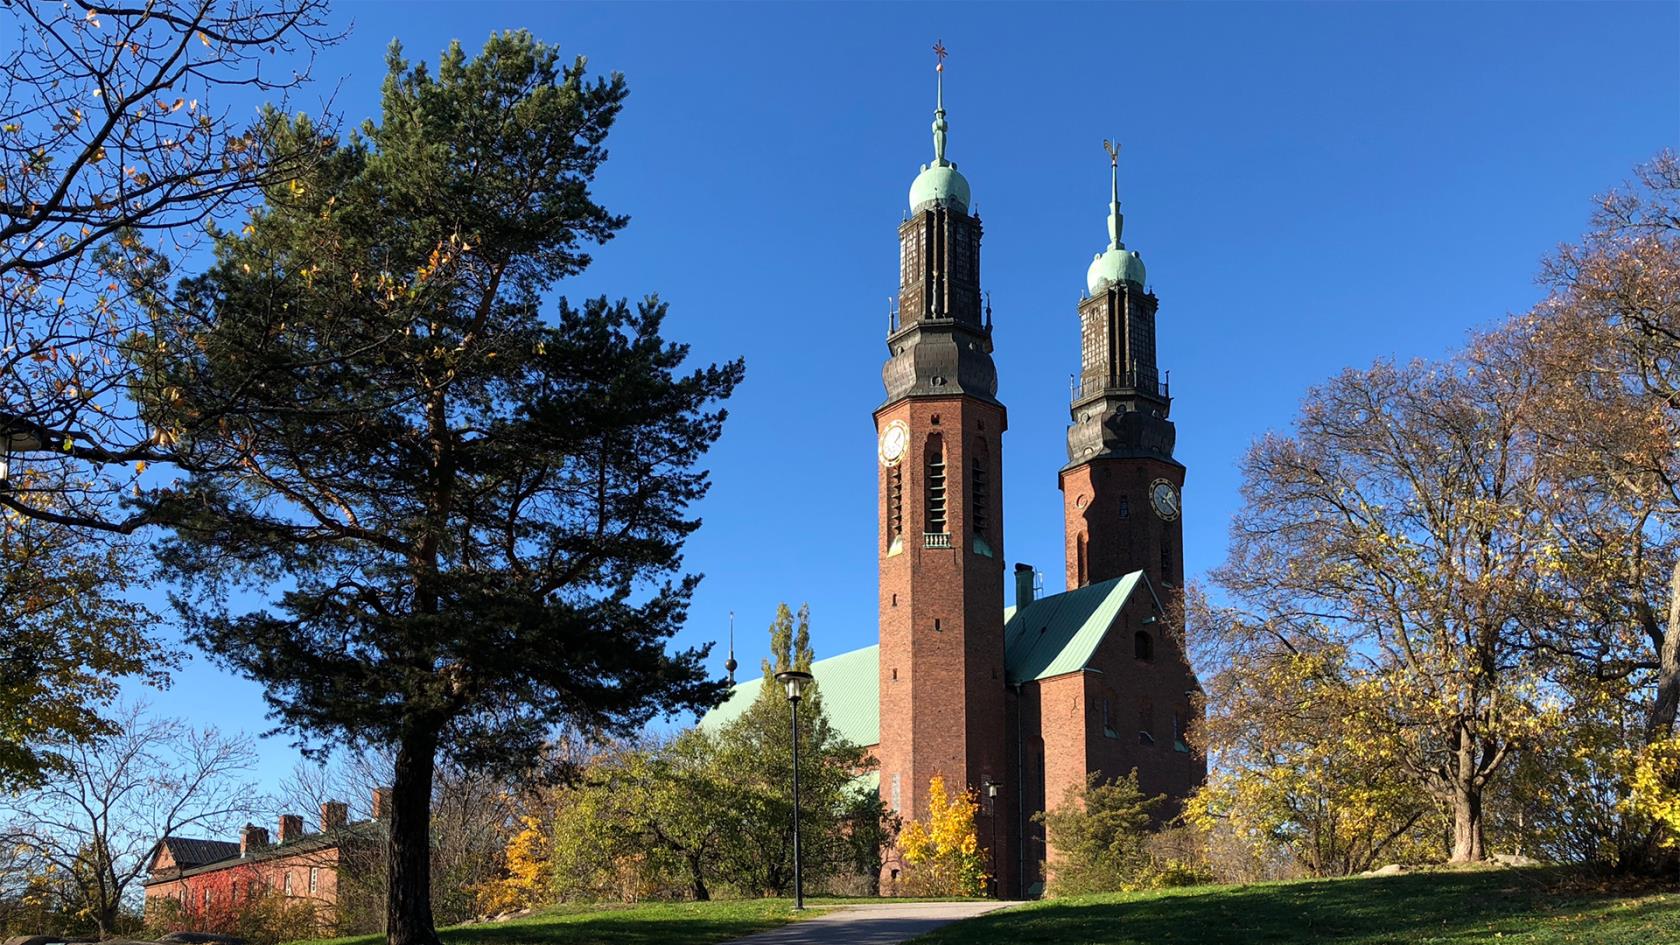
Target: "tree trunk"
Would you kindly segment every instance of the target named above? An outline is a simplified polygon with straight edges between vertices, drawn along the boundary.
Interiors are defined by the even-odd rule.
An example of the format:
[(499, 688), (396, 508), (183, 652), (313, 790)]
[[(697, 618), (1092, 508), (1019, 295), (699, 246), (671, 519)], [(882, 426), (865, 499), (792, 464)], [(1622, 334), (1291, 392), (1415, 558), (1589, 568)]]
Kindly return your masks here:
[[(1649, 608), (1644, 608), (1643, 621), (1657, 658), (1657, 670), (1651, 707), (1647, 714), (1644, 737), (1645, 744), (1649, 745), (1671, 737), (1674, 733), (1677, 714), (1680, 710), (1680, 561), (1671, 573), (1669, 588), (1669, 609), (1667, 623), (1660, 630)], [(1634, 824), (1629, 823), (1619, 842), (1618, 870), (1639, 874), (1661, 874), (1674, 862), (1673, 854), (1659, 845), (1660, 831), (1653, 829), (1633, 829)]]
[(401, 739), (396, 758), (388, 827), (386, 932), (388, 945), (438, 945), (439, 940), (434, 927), (430, 893), (430, 817), (437, 734), (424, 724), (412, 725)]
[(1647, 718), (1646, 741), (1650, 743), (1667, 738), (1673, 731), (1677, 714), (1680, 709), (1680, 562), (1677, 562), (1671, 576), (1669, 588), (1670, 599), (1669, 614), (1666, 629), (1657, 645), (1658, 669), (1653, 702)]
[(1467, 722), (1461, 720), (1457, 726), (1457, 749), (1451, 773), (1450, 795), (1453, 817), (1453, 840), (1450, 862), (1457, 863), (1478, 862), (1485, 859), (1485, 848), (1483, 810), (1483, 784), (1477, 779), (1479, 774), (1477, 745)]
[(1454, 784), (1452, 803), (1453, 811), (1453, 843), (1450, 861), (1455, 863), (1478, 862), (1485, 859), (1482, 801), (1482, 790), (1465, 778)]
[(696, 901), (706, 901), (710, 899), (709, 892), (705, 884), (701, 862), (699, 856), (690, 856), (688, 860), (690, 873), (692, 895)]
[(118, 914), (118, 907), (114, 904), (109, 905), (102, 905), (97, 908), (94, 916), (99, 939), (104, 940), (115, 937)]

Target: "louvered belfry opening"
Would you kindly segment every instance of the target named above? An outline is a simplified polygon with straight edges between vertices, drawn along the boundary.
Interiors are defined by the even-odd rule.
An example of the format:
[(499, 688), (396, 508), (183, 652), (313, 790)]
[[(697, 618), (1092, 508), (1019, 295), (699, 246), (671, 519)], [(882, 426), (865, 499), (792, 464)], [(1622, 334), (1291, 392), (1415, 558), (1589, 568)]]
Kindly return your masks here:
[(947, 498), (946, 465), (942, 436), (938, 434), (931, 434), (928, 439), (926, 453), (926, 518), (925, 531), (931, 535), (948, 533), (947, 518)]

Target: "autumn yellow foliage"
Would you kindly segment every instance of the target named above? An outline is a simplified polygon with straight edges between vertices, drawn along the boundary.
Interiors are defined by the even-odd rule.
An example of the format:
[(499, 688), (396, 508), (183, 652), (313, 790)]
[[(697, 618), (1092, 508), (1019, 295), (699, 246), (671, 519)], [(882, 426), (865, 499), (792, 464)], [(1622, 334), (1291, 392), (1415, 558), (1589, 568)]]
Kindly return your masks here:
[(984, 894), (988, 876), (983, 869), (984, 857), (978, 842), (976, 819), (979, 804), (972, 792), (947, 788), (943, 776), (935, 775), (930, 781), (928, 814), (925, 820), (912, 820), (904, 826), (898, 841), (903, 858), (911, 868), (906, 881), (908, 890), (919, 895), (979, 896)]
[(1624, 807), (1627, 812), (1647, 818), (1663, 829), (1659, 842), (1666, 847), (1680, 846), (1680, 737), (1672, 737), (1646, 745), (1638, 754)]
[(478, 893), (480, 909), (484, 914), (493, 915), (530, 908), (543, 902), (551, 884), (550, 838), (539, 818), (527, 815), (521, 819), (522, 829), (510, 838), (504, 856), (504, 876), (480, 886)]

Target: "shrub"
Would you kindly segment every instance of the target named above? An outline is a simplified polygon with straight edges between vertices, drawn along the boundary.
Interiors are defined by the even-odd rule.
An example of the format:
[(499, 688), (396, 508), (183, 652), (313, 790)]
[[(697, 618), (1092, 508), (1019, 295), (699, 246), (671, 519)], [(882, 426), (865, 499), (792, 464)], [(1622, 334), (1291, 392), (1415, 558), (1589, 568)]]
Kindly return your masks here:
[(975, 819), (980, 804), (970, 791), (947, 790), (943, 777), (936, 775), (930, 780), (928, 817), (905, 824), (899, 838), (899, 848), (908, 867), (903, 890), (911, 896), (983, 896), (988, 877), (983, 868), (984, 854), (979, 847)]
[[(1047, 840), (1057, 856), (1048, 864), (1048, 895), (1062, 896), (1150, 887), (1169, 871), (1156, 869), (1147, 849), (1153, 813), (1164, 799), (1145, 797), (1139, 789), (1135, 770), (1124, 777), (1104, 784), (1097, 773), (1091, 774), (1083, 785), (1069, 786), (1059, 807), (1034, 816), (1047, 827)], [(1175, 868), (1169, 875), (1178, 876), (1184, 871)]]

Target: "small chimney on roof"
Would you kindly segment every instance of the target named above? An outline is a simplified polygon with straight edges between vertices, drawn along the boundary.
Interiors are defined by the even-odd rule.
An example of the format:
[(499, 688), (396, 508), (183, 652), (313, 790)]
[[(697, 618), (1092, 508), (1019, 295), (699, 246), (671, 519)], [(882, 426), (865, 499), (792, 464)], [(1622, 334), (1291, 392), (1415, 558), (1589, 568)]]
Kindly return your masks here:
[(347, 825), (348, 819), (348, 809), (346, 803), (335, 801), (325, 801), (320, 806), (320, 829), (324, 834), (344, 829)]
[(385, 820), (390, 816), (391, 794), (391, 787), (378, 787), (372, 791), (372, 819), (381, 821)]
[(279, 819), (279, 842), (283, 844), (301, 838), (303, 834), (303, 822), (300, 815), (292, 814), (282, 814)]
[(270, 844), (267, 829), (247, 823), (242, 830), (240, 845), (240, 854), (242, 858), (247, 857)]
[(1033, 602), (1034, 596), (1035, 572), (1031, 565), (1023, 563), (1017, 563), (1014, 570), (1015, 586), (1015, 602), (1018, 613)]

